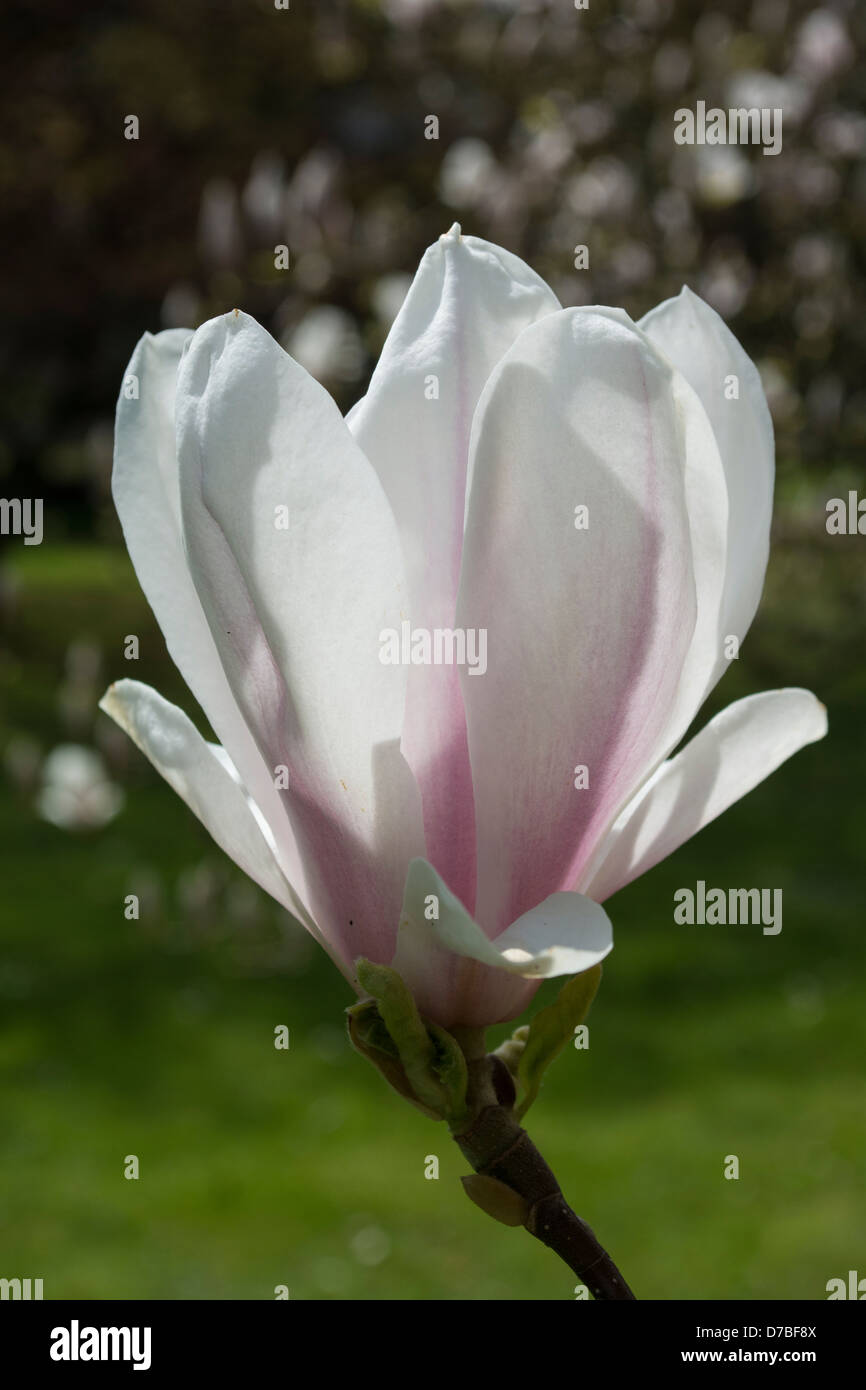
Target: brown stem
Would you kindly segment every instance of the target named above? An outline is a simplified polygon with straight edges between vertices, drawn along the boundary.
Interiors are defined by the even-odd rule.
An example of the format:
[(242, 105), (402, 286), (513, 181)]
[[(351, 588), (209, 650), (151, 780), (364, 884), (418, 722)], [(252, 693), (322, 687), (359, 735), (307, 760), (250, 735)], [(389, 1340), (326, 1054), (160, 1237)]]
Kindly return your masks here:
[(476, 1173), (499, 1180), (525, 1200), (527, 1211), (524, 1224), (529, 1233), (554, 1250), (577, 1275), (597, 1300), (632, 1300), (636, 1299), (609, 1255), (600, 1244), (589, 1226), (574, 1213), (564, 1198), (554, 1174), (526, 1132), (520, 1127), (512, 1111), (513, 1085), (508, 1096), (507, 1070), (497, 1057), (468, 1056), (471, 1123), (453, 1137)]

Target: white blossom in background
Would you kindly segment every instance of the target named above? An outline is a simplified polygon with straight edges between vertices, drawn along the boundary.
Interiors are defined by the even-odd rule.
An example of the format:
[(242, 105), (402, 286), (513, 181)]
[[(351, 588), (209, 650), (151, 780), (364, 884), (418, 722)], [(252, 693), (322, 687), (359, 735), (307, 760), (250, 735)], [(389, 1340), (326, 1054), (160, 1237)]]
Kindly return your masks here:
[(239, 213), (237, 193), (233, 184), (228, 179), (214, 178), (207, 182), (202, 193), (199, 217), (199, 242), (203, 256), (208, 263), (220, 269), (234, 267), (243, 253), (243, 240)]
[(383, 325), (390, 327), (400, 310), (412, 283), (412, 275), (396, 272), (381, 276), (375, 283), (371, 298), (371, 305), (376, 316)]
[(319, 305), (309, 310), (299, 324), (286, 336), (285, 349), (318, 381), (350, 382), (358, 379), (363, 369), (364, 349), (355, 321), (347, 311), (333, 305)]
[(817, 8), (804, 18), (799, 27), (796, 35), (792, 68), (807, 81), (816, 84), (835, 75), (851, 64), (856, 57), (856, 50), (841, 15), (829, 8)]
[(496, 180), (498, 165), (489, 144), (472, 136), (457, 141), (449, 147), (442, 161), (439, 180), (439, 194), (448, 206), (457, 208), (475, 206), (487, 196)]
[(241, 195), (241, 204), (245, 215), (257, 235), (264, 239), (277, 238), (282, 228), (285, 193), (285, 163), (281, 156), (272, 151), (264, 151), (255, 156), (249, 176)]
[(751, 164), (740, 148), (729, 144), (728, 146), (696, 147), (691, 151), (695, 170), (695, 191), (700, 201), (707, 206), (726, 207), (742, 200), (752, 192), (754, 187), (754, 177)]
[(41, 786), (36, 799), (37, 810), (42, 817), (61, 828), (69, 830), (82, 830), (98, 828), (107, 824), (118, 814), (124, 802), (123, 790), (112, 782), (100, 755), (92, 749), (79, 744), (62, 744), (52, 750), (46, 758), (41, 771)]

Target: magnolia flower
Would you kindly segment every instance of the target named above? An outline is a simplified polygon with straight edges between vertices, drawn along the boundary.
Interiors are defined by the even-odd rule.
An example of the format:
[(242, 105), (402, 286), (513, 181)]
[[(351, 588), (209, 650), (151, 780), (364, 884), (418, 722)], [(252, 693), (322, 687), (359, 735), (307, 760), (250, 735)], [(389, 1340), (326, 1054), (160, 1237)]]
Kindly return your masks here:
[[(752, 622), (768, 556), (774, 466), (771, 422), (756, 368), (715, 312), (687, 289), (636, 324), (619, 308), (562, 308), (548, 286), (514, 255), (453, 228), (426, 252), (364, 397), (344, 420), (331, 398), (252, 318), (235, 311), (198, 328), (145, 335), (135, 350), (118, 404), (113, 489), (128, 548), (172, 655), (220, 741), (208, 744), (187, 716), (145, 685), (124, 679), (101, 702), (239, 865), (303, 923), (352, 981), (358, 957), (395, 966), (426, 1016), (442, 1025), (481, 1025), (516, 1017), (545, 975), (576, 974), (602, 959), (613, 943), (602, 901), (669, 854), (826, 728), (825, 710), (807, 690), (783, 689), (736, 701), (671, 757)], [(485, 634), (486, 665), (460, 664), (460, 640)], [(383, 635), (400, 633), (401, 658), (383, 661)]]
[(111, 781), (102, 758), (95, 750), (78, 744), (63, 744), (54, 748), (46, 758), (41, 771), (42, 785), (36, 800), (37, 809), (42, 817), (63, 829), (76, 830), (90, 829), (105, 826), (119, 813), (124, 801), (123, 791)]

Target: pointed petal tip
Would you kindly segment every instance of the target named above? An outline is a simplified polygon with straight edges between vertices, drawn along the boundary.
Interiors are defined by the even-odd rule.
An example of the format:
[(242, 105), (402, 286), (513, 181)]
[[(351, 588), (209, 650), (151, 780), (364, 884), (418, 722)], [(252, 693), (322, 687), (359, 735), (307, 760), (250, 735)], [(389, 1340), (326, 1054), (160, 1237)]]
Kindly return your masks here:
[(801, 726), (803, 737), (803, 745), (819, 741), (827, 735), (829, 727), (828, 707), (811, 691), (803, 687), (784, 687), (774, 691), (760, 692), (760, 697), (769, 698), (783, 697), (791, 701), (798, 701), (803, 715)]
[(107, 701), (111, 699), (115, 699), (126, 691), (133, 688), (139, 687), (143, 687), (143, 683), (132, 678), (124, 677), (111, 682), (104, 693), (100, 702)]
[(786, 687), (741, 698), (722, 710), (658, 770), (625, 811), (611, 833), (607, 852), (584, 887), (585, 894), (602, 901), (659, 863), (762, 782), (798, 751), (823, 739), (828, 731), (827, 707), (810, 691), (801, 687)]
[(98, 702), (98, 708), (113, 717), (113, 708), (115, 707), (119, 692), (119, 687), (125, 682), (121, 681), (115, 681), (109, 685)]

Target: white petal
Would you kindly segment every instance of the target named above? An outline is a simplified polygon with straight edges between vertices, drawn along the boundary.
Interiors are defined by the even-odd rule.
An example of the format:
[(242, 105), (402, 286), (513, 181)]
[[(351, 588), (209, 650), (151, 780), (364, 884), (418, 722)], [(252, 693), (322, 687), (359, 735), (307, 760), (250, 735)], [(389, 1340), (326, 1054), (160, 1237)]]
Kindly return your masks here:
[[(492, 375), (478, 408), (473, 435), (475, 465), (458, 610), (459, 627), (487, 629), (487, 674), (462, 673), (479, 831), (477, 919), (491, 937), (555, 889), (571, 888), (595, 847), (639, 784), (665, 730), (695, 623), (695, 600), (684, 484), (684, 431), (672, 397), (672, 369), (626, 317), (613, 310), (579, 309), (558, 313), (525, 330)], [(575, 507), (588, 506), (589, 529), (575, 529)], [(589, 769), (589, 787), (575, 788), (575, 767)]]
[[(193, 333), (179, 329), (142, 337), (129, 364), (117, 406), (112, 491), (129, 553), (142, 587), (166, 639), (169, 652), (254, 799), (272, 826), (282, 866), (302, 895), (306, 893), (304, 876), (293, 834), (268, 770), (236, 706), (188, 568), (182, 537), (175, 432), (175, 393), (178, 365)], [(136, 378), (138, 395), (127, 396), (126, 385)]]
[[(582, 972), (605, 957), (613, 947), (612, 928), (605, 911), (596, 903), (577, 893), (554, 893), (517, 920), (495, 940), (490, 940), (428, 862), (418, 859), (410, 863), (393, 966), (412, 989), (422, 1013), (445, 1022), (489, 1022), (514, 1016), (525, 1004), (530, 992), (507, 981), (509, 976), (526, 981)], [(447, 974), (455, 956), (477, 962), (488, 969), (469, 977)], [(439, 915), (428, 921), (431, 902)], [(472, 985), (461, 997), (459, 986)]]
[(219, 846), (254, 880), (318, 936), (291, 886), (287, 882), (261, 831), (240, 782), (227, 767), (223, 751), (218, 752), (204, 739), (183, 711), (162, 698), (155, 690), (137, 681), (125, 679), (113, 684), (100, 701), (100, 708), (121, 727), (200, 820)]
[[(684, 287), (680, 295), (657, 306), (640, 321), (640, 326), (693, 387), (705, 409), (716, 437), (725, 475), (728, 498), (725, 580), (720, 618), (722, 635), (733, 635), (742, 640), (751, 623), (761, 595), (768, 556), (774, 480), (774, 444), (771, 418), (757, 368), (717, 313), (700, 298)], [(709, 689), (727, 667), (723, 652), (719, 652), (715, 666), (708, 674)]]
[(303, 854), (313, 916), (344, 956), (380, 957), (395, 936), (406, 863), (425, 848), (417, 787), (398, 749), (405, 695), (405, 668), (381, 663), (380, 632), (389, 626), (398, 630), (406, 597), (397, 530), (380, 484), (328, 394), (250, 317), (233, 312), (198, 329), (179, 372), (177, 417), (183, 523), (190, 568), (233, 693), (271, 768), (286, 766), (290, 785), (282, 795)]
[(663, 764), (630, 806), (625, 809), (610, 833), (605, 858), (583, 890), (599, 902), (655, 865), (757, 785), (801, 748), (824, 737), (827, 731), (826, 709), (811, 693), (803, 689), (789, 688), (746, 697), (723, 710), (673, 758)]
[[(728, 495), (725, 474), (715, 436), (706, 413), (691, 385), (674, 369), (670, 383), (672, 399), (680, 420), (684, 443), (682, 460), (695, 589), (696, 611), (693, 632), (666, 719), (662, 722), (655, 742), (647, 748), (646, 760), (633, 788), (635, 793), (652, 775), (689, 729), (710, 688), (716, 683), (724, 646), (725, 620), (723, 613), (727, 558)], [(603, 834), (590, 861), (581, 869), (580, 879), (587, 880), (606, 852), (607, 834)], [(579, 881), (568, 886), (580, 887)]]
[[(348, 418), (349, 427), (377, 471), (399, 526), (408, 583), (408, 610), (415, 628), (453, 628), (462, 547), (470, 431), (474, 410), (489, 374), (523, 328), (560, 308), (554, 293), (518, 258), (486, 241), (461, 235), (457, 225), (427, 250), (386, 342), (368, 392)], [(453, 665), (411, 667), (402, 748), (421, 788), (428, 856), (445, 873), (453, 890), (471, 905), (475, 890), (475, 827), (465, 722), (458, 675)]]
[[(694, 568), (697, 606), (694, 631), (668, 721), (648, 759), (642, 781), (648, 780), (685, 735), (707, 696), (729, 666), (728, 639), (743, 640), (759, 602), (768, 555), (774, 472), (772, 424), (757, 370), (716, 312), (685, 288), (677, 298), (666, 301), (641, 320), (639, 327), (676, 368), (671, 385), (686, 436), (685, 481)], [(600, 843), (594, 860), (582, 870), (581, 879), (586, 882), (607, 851), (606, 840)], [(728, 398), (736, 388), (739, 398)]]

